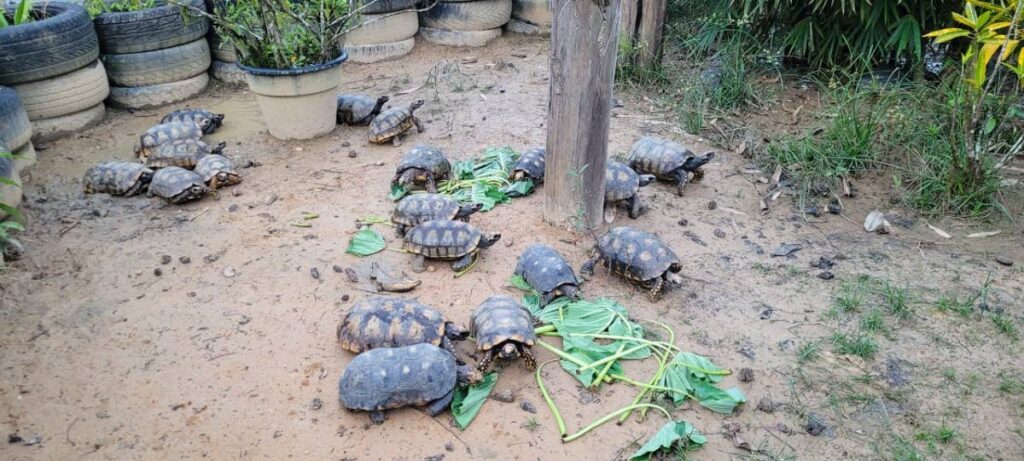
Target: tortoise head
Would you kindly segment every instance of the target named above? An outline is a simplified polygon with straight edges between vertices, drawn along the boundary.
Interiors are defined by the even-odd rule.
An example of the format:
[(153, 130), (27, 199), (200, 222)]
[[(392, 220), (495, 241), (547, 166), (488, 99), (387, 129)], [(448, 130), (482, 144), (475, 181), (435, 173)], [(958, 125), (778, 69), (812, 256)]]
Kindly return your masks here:
[(444, 335), (449, 339), (455, 341), (468, 339), (469, 335), (469, 331), (463, 327), (452, 322), (445, 322), (444, 329)]
[(580, 292), (579, 287), (573, 284), (567, 283), (556, 288), (556, 291), (562, 296), (572, 299), (580, 299)]
[(223, 123), (224, 117), (225, 119), (225, 114), (215, 114), (212, 120), (213, 120), (212, 124), (217, 128), (221, 127)]
[(487, 248), (493, 245), (501, 239), (501, 233), (496, 233), (490, 236), (482, 236), (478, 245), (481, 248)]
[(653, 175), (647, 174), (642, 174), (644, 175), (639, 175), (639, 187), (644, 187), (648, 185), (656, 179), (657, 178)]
[(680, 263), (674, 261), (669, 267), (664, 276), (666, 281), (672, 284), (677, 285), (682, 284), (682, 277), (678, 273), (681, 271), (682, 267)]
[(195, 122), (199, 127), (204, 134), (208, 134), (215, 130), (217, 127), (213, 118), (201, 118), (195, 121)]
[(422, 100), (417, 100), (410, 104), (410, 112), (414, 111), (419, 108), (424, 104), (424, 100), (420, 99)]
[(683, 170), (692, 172), (703, 166), (709, 162), (715, 157), (716, 153), (713, 151), (709, 151), (704, 153), (699, 156), (693, 156), (686, 160), (682, 166)]
[(222, 141), (211, 148), (210, 153), (213, 154), (219, 155), (223, 155), (223, 150), (226, 146), (226, 142)]
[(241, 181), (241, 176), (236, 173), (228, 171), (218, 171), (210, 181), (211, 187), (214, 189), (221, 187), (239, 184)]
[(455, 216), (455, 219), (468, 220), (469, 216), (481, 210), (483, 205), (482, 203), (469, 203), (471, 204), (462, 205)]
[(457, 382), (461, 384), (477, 384), (483, 380), (483, 373), (476, 369), (476, 368), (469, 365), (458, 365), (456, 368), (457, 378)]
[(501, 348), (498, 352), (498, 356), (504, 359), (513, 359), (519, 357), (520, 353), (518, 348), (516, 344), (512, 342), (506, 342)]

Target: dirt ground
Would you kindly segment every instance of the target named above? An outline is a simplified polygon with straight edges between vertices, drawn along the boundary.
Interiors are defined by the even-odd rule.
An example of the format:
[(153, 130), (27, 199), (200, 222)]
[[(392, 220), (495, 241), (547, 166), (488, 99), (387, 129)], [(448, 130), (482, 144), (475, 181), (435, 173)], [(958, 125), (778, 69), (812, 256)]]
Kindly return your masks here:
[[(337, 402), (337, 380), (351, 356), (336, 345), (335, 328), (347, 306), (369, 295), (331, 267), (367, 269), (374, 260), (392, 271), (410, 270), (411, 256), (389, 250), (362, 260), (343, 253), (358, 216), (389, 215), (388, 184), (398, 158), (414, 143), (436, 144), (453, 159), (466, 158), (493, 144), (523, 149), (544, 144), (547, 88), (547, 46), (545, 40), (512, 36), (477, 51), (418, 44), (412, 55), (389, 64), (344, 66), (343, 91), (391, 95), (393, 105), (425, 98), (422, 116), (428, 131), (410, 137), (405, 147), (368, 145), (364, 128), (338, 127), (332, 135), (309, 142), (280, 142), (268, 136), (253, 95), (242, 89), (218, 86), (186, 104), (228, 114), (223, 128), (210, 138), (228, 142), (227, 155), (259, 165), (242, 170), (244, 183), (213, 198), (173, 207), (154, 199), (82, 195), (81, 178), (87, 167), (108, 158), (129, 159), (136, 136), (159, 119), (163, 111), (111, 112), (101, 126), (46, 146), (26, 185), (27, 255), (2, 274), (3, 304), (0, 310), (0, 430), (30, 442), (0, 444), (1, 459), (349, 459), (353, 460), (490, 459), (625, 459), (665, 422), (659, 417), (602, 426), (576, 442), (562, 444), (532, 375), (516, 362), (503, 370), (497, 388), (515, 391), (515, 403), (489, 401), (467, 431), (452, 428), (447, 413), (433, 419), (414, 409), (391, 411), (385, 424), (373, 427), (366, 415), (346, 412)], [(844, 216), (803, 217), (785, 194), (762, 216), (758, 200), (768, 187), (741, 170), (751, 161), (723, 150), (682, 199), (669, 186), (655, 183), (642, 191), (650, 212), (633, 222), (620, 212), (617, 223), (657, 232), (683, 258), (686, 283), (657, 304), (601, 270), (585, 288), (587, 297), (615, 297), (638, 319), (661, 319), (676, 328), (677, 344), (732, 370), (753, 369), (752, 383), (728, 376), (723, 385), (741, 387), (749, 401), (728, 417), (693, 405), (673, 411), (710, 437), (692, 459), (894, 459), (912, 452), (934, 459), (1024, 459), (1024, 365), (1019, 342), (997, 329), (994, 315), (1022, 328), (1024, 244), (1019, 224), (926, 219), (892, 205), (885, 178), (856, 178), (859, 196), (845, 199)], [(477, 304), (494, 293), (520, 294), (507, 286), (518, 254), (534, 241), (551, 244), (579, 267), (592, 243), (588, 237), (542, 223), (542, 192), (473, 217), (476, 226), (504, 235), (471, 272), (457, 280), (445, 264), (435, 264), (413, 295), (463, 323)], [(544, 379), (572, 432), (631, 401), (637, 389), (618, 383), (590, 393), (557, 367), (549, 367)], [(624, 94), (611, 122), (610, 152), (623, 152), (645, 133), (670, 137), (702, 150), (707, 147), (678, 129), (672, 117), (637, 94)], [(830, 317), (835, 298), (863, 276), (909, 290), (906, 319), (890, 314), (883, 297), (872, 292), (858, 308)], [(865, 315), (876, 310), (883, 313), (878, 352), (868, 359), (834, 352), (833, 333), (855, 331)], [(967, 317), (937, 309), (941, 297), (977, 294), (989, 282)], [(860, 225), (874, 207), (887, 212), (896, 229), (889, 235), (867, 234)], [(753, 451), (736, 448), (721, 428), (726, 421), (738, 422)], [(833, 257), (835, 280), (821, 280), (810, 262)], [(788, 258), (769, 255), (782, 242), (804, 246)], [(650, 363), (629, 363), (627, 373), (643, 380), (652, 370)], [(305, 211), (320, 215), (309, 228), (291, 226)], [(826, 424), (818, 436), (804, 426), (812, 413)], [(954, 235), (946, 240), (927, 228), (928, 222)], [(967, 233), (1001, 230), (993, 237), (966, 238)], [(1012, 268), (995, 263), (996, 254), (1017, 261)], [(520, 409), (524, 400), (536, 407), (536, 415)], [(541, 361), (553, 355), (535, 350)]]

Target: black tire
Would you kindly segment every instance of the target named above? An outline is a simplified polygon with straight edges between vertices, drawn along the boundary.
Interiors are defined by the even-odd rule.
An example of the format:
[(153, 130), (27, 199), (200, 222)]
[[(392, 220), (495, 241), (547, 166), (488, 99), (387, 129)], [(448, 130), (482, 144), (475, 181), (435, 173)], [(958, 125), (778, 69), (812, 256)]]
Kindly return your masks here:
[(510, 20), (512, 9), (512, 0), (477, 0), (479, 1), (452, 3), (439, 3), (429, 10), (421, 13), (420, 22), (421, 27), (452, 31), (486, 31), (501, 27)]
[(88, 14), (82, 6), (63, 3), (39, 3), (33, 7), (34, 14), (49, 16), (44, 19), (25, 24), (0, 28), (0, 84), (11, 85), (45, 79), (71, 72), (92, 62), (98, 57), (99, 49), (96, 34)]
[(0, 86), (0, 143), (12, 152), (17, 151), (30, 141), (32, 130), (30, 122), (19, 97), (13, 89)]
[(136, 53), (104, 55), (102, 57), (111, 84), (122, 87), (134, 87), (167, 83), (183, 80), (207, 71), (211, 61), (210, 51), (205, 37), (183, 45), (146, 52)]
[(111, 87), (109, 101), (111, 106), (121, 108), (146, 109), (157, 108), (189, 99), (205, 91), (209, 81), (209, 76), (205, 72), (194, 77), (176, 82), (138, 87)]
[[(105, 54), (139, 53), (177, 46), (194, 41), (206, 35), (209, 28), (208, 20), (204, 17), (193, 14), (182, 17), (182, 8), (174, 5), (167, 5), (145, 10), (119, 13), (104, 13), (96, 17), (94, 21), (101, 51)], [(191, 0), (190, 6), (206, 10), (204, 0)], [(158, 4), (165, 3), (158, 0)]]
[[(370, 4), (360, 10), (360, 13), (369, 14), (374, 14), (387, 13), (409, 9), (415, 9), (419, 0), (377, 0), (375, 3), (369, 4), (372, 0), (363, 0), (359, 3), (363, 5)], [(426, 0), (430, 2), (434, 0)]]

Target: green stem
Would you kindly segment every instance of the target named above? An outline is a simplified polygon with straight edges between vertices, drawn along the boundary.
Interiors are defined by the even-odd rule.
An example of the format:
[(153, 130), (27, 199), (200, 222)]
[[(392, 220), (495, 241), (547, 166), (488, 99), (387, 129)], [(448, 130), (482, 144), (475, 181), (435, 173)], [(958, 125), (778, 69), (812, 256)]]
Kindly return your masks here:
[[(671, 355), (671, 351), (666, 349), (659, 359), (659, 367), (652, 378), (649, 382), (650, 385), (656, 385), (662, 378), (667, 367), (668, 361)], [(656, 321), (651, 321), (667, 331), (669, 336), (669, 340), (667, 344), (674, 346), (674, 342), (675, 334), (673, 329), (666, 324)], [(645, 386), (639, 392), (632, 403), (639, 404), (644, 397), (652, 390)], [(623, 414), (620, 418), (619, 424), (623, 423), (632, 413), (632, 411)], [(646, 414), (646, 407), (639, 412), (642, 419)]]
[(634, 337), (614, 335), (596, 334), (571, 333), (560, 336), (575, 336), (588, 337), (596, 339), (621, 340), (643, 344), (653, 347), (657, 347), (662, 349), (681, 350), (680, 348), (670, 343), (657, 341), (652, 341), (640, 338)]
[(704, 374), (711, 375), (724, 376), (731, 375), (731, 370), (708, 370), (692, 365), (680, 362), (673, 362), (667, 365), (670, 366), (680, 366), (694, 370)]
[[(548, 324), (534, 329), (535, 334), (540, 335), (549, 335), (556, 332), (556, 326)], [(562, 336), (556, 333), (555, 336)]]
[(614, 380), (618, 380), (639, 387), (649, 390), (655, 390), (669, 392), (675, 392), (682, 393), (695, 400), (694, 396), (679, 389), (650, 384), (634, 380), (624, 375), (610, 374), (609, 377)]
[(606, 423), (620, 414), (626, 412), (630, 412), (638, 408), (655, 408), (659, 410), (670, 420), (672, 419), (671, 415), (663, 408), (659, 406), (650, 404), (635, 404), (615, 411), (599, 419), (576, 433), (562, 438), (563, 443), (567, 443), (579, 438), (595, 428)]
[(542, 380), (541, 373), (543, 367), (550, 363), (558, 361), (556, 359), (552, 359), (541, 364), (537, 367), (536, 374), (536, 378), (538, 385), (543, 397), (554, 417), (558, 426), (560, 436), (564, 437), (566, 433), (566, 429), (565, 424), (553, 400), (550, 396), (545, 387)]
[[(603, 382), (605, 377), (608, 373), (615, 362), (616, 361), (609, 361), (601, 370), (596, 377), (592, 383), (592, 387), (596, 388)], [(625, 348), (626, 343), (621, 343), (618, 350), (614, 356), (620, 356)]]
[(641, 345), (631, 348), (625, 351), (590, 363), (582, 365), (577, 371), (577, 373), (597, 367), (606, 363), (613, 362), (626, 355), (628, 355), (641, 349), (651, 347), (647, 345), (641, 344)]
[(535, 344), (539, 345), (563, 359), (573, 363), (578, 366), (583, 366), (587, 365), (587, 363), (573, 356), (568, 354), (557, 348), (543, 341), (538, 340)]

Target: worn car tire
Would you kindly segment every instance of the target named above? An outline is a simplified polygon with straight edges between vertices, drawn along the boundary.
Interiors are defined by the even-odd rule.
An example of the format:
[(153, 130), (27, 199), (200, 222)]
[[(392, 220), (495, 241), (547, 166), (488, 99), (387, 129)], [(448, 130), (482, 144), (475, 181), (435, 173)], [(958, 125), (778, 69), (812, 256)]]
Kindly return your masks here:
[(349, 62), (360, 63), (374, 63), (396, 58), (409, 54), (415, 46), (415, 38), (412, 37), (405, 40), (390, 43), (350, 46), (346, 47)]
[(110, 96), (108, 100), (112, 106), (122, 108), (146, 109), (155, 108), (189, 99), (203, 92), (209, 84), (209, 78), (207, 73), (202, 73), (193, 77), (175, 82), (135, 87), (120, 87), (112, 86)]
[[(209, 28), (208, 19), (193, 14), (183, 18), (181, 6), (165, 5), (140, 11), (113, 13), (104, 13), (97, 16), (94, 21), (101, 51), (105, 54), (139, 53), (177, 46), (194, 41), (205, 36)], [(205, 9), (204, 0), (191, 0), (190, 6)], [(158, 0), (158, 4), (165, 3)]]
[[(376, 14), (387, 13), (409, 9), (415, 9), (419, 0), (377, 0), (375, 3), (371, 4), (360, 10), (360, 13), (365, 14)], [(366, 0), (361, 3), (369, 3), (369, 0)]]
[(443, 30), (425, 27), (421, 27), (419, 33), (422, 38), (432, 43), (446, 46), (459, 47), (482, 47), (486, 45), (494, 39), (501, 36), (502, 32), (501, 27), (484, 31), (453, 31)]
[(113, 85), (123, 87), (134, 87), (176, 82), (204, 73), (209, 68), (211, 60), (209, 48), (205, 37), (179, 46), (138, 53), (103, 55), (102, 59), (106, 65), (108, 78)]
[(549, 27), (535, 25), (528, 22), (517, 19), (513, 17), (504, 27), (507, 32), (526, 35), (541, 36), (549, 36), (551, 31)]
[(23, 107), (20, 98), (14, 89), (0, 86), (0, 144), (12, 151), (16, 151), (29, 142), (32, 134), (32, 128), (28, 116)]
[(237, 53), (233, 45), (223, 42), (217, 34), (211, 34), (209, 37), (209, 46), (211, 55), (213, 60), (228, 63), (234, 63), (238, 61)]
[(106, 112), (105, 104), (101, 103), (82, 111), (56, 117), (34, 120), (32, 124), (32, 141), (37, 143), (55, 140), (88, 128), (103, 120)]
[(82, 111), (101, 103), (109, 95), (109, 87), (104, 66), (98, 60), (83, 68), (60, 76), (38, 81), (14, 86), (20, 97), (24, 108), (30, 120), (56, 117)]
[(355, 46), (399, 42), (414, 37), (420, 27), (417, 12), (410, 10), (391, 15), (366, 14), (362, 16), (364, 25), (347, 33), (345, 37), (345, 46)]
[(237, 63), (224, 62), (220, 61), (213, 61), (210, 68), (210, 73), (212, 77), (223, 82), (231, 84), (247, 85), (247, 81), (244, 72), (238, 67)]
[(0, 84), (9, 85), (40, 80), (64, 74), (80, 68), (95, 60), (99, 52), (96, 33), (86, 10), (82, 6), (63, 3), (41, 3), (32, 7), (34, 12), (51, 16), (44, 19), (20, 25), (7, 27), (0, 29)]
[(437, 29), (453, 31), (484, 31), (499, 28), (510, 20), (512, 8), (512, 0), (478, 0), (480, 1), (453, 3), (439, 3), (429, 10), (421, 13), (420, 21), (422, 26)]
[(14, 166), (19, 175), (23, 176), (30, 171), (33, 166), (37, 163), (37, 154), (31, 141), (20, 149), (14, 152)]
[(549, 0), (513, 0), (512, 18), (538, 26), (550, 28), (552, 24), (552, 15)]

